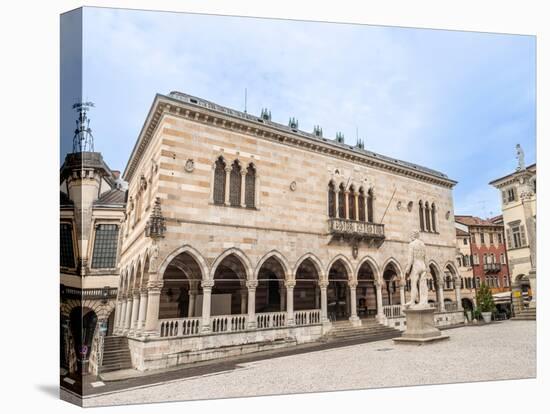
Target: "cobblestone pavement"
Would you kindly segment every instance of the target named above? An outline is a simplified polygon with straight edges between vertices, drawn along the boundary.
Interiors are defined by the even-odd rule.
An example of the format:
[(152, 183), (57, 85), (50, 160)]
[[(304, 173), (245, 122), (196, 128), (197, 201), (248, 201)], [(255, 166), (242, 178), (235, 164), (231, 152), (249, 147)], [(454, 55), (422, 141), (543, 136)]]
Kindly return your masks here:
[(530, 378), (536, 376), (536, 324), (531, 321), (507, 321), (484, 326), (469, 326), (446, 331), (451, 340), (423, 346), (407, 345), (398, 345), (389, 340), (279, 357), (237, 364), (234, 369), (204, 375), (173, 380), (165, 383), (84, 398), (84, 406), (89, 407), (93, 406), (218, 398), (312, 392), (458, 382)]

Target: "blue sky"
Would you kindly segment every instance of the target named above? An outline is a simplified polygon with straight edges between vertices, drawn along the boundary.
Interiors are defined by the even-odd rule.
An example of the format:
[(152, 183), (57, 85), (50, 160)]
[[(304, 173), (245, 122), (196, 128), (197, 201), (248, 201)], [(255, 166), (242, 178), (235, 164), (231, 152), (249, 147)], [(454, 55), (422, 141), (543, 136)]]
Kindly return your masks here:
[[(455, 213), (485, 216), (500, 214), (500, 195), (487, 182), (513, 171), (516, 163), (514, 146), (519, 142), (524, 149), (527, 163), (535, 162), (535, 37), (526, 36), (246, 18), (91, 8), (85, 8), (83, 15), (82, 97), (97, 104), (90, 114), (96, 151), (101, 151), (111, 168), (123, 170), (155, 94), (178, 90), (239, 110), (244, 110), (244, 88), (248, 90), (248, 112), (259, 114), (263, 106), (271, 110), (274, 121), (286, 124), (291, 116), (298, 118), (301, 130), (311, 131), (316, 123), (321, 125), (325, 137), (334, 137), (337, 131), (344, 133), (346, 142), (355, 145), (357, 128), (368, 149), (442, 171), (459, 182), (454, 191)], [(66, 114), (62, 126), (63, 139), (73, 140), (74, 115)]]

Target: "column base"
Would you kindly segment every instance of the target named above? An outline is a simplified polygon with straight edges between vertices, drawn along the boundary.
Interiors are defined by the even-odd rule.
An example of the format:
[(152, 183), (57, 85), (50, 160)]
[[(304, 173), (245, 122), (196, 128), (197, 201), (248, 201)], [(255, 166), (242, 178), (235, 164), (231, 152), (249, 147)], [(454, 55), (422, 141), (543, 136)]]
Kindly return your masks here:
[(359, 317), (355, 315), (356, 316), (351, 316), (349, 319), (350, 323), (355, 327), (362, 326), (362, 322), (360, 318)]
[(160, 337), (160, 333), (157, 331), (142, 331), (140, 337), (145, 338), (153, 338)]
[(294, 319), (287, 319), (286, 326), (288, 326), (292, 327), (296, 326)]
[(248, 330), (253, 330), (257, 328), (257, 326), (256, 321), (251, 321), (253, 322), (248, 322), (247, 327)]

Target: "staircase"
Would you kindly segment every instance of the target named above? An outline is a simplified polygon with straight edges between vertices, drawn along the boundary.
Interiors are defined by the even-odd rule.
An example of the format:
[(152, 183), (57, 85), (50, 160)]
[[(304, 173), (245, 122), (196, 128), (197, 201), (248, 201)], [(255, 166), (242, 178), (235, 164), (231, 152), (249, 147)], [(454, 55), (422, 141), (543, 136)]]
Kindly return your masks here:
[(528, 308), (523, 310), (518, 314), (511, 319), (513, 320), (531, 320), (535, 321), (536, 319), (536, 308)]
[(119, 370), (132, 368), (130, 351), (128, 344), (128, 340), (126, 337), (118, 336), (106, 336), (104, 339), (104, 346), (102, 366), (101, 365), (100, 372), (102, 373)]
[(395, 338), (401, 336), (401, 331), (379, 324), (375, 319), (363, 319), (361, 326), (355, 327), (348, 321), (338, 321), (332, 323), (332, 328), (322, 339), (323, 342), (348, 341), (371, 342)]

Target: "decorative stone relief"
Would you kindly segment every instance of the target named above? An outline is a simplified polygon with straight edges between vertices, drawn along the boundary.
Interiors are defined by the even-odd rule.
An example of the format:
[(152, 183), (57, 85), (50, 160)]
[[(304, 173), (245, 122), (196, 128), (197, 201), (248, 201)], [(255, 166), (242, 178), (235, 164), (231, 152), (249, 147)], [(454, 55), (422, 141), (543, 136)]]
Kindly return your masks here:
[(291, 191), (295, 191), (297, 187), (297, 185), (296, 181), (292, 181), (290, 184), (290, 189)]
[(189, 173), (193, 172), (195, 167), (194, 160), (192, 159), (188, 159), (185, 164), (185, 168), (184, 166), (185, 171)]

